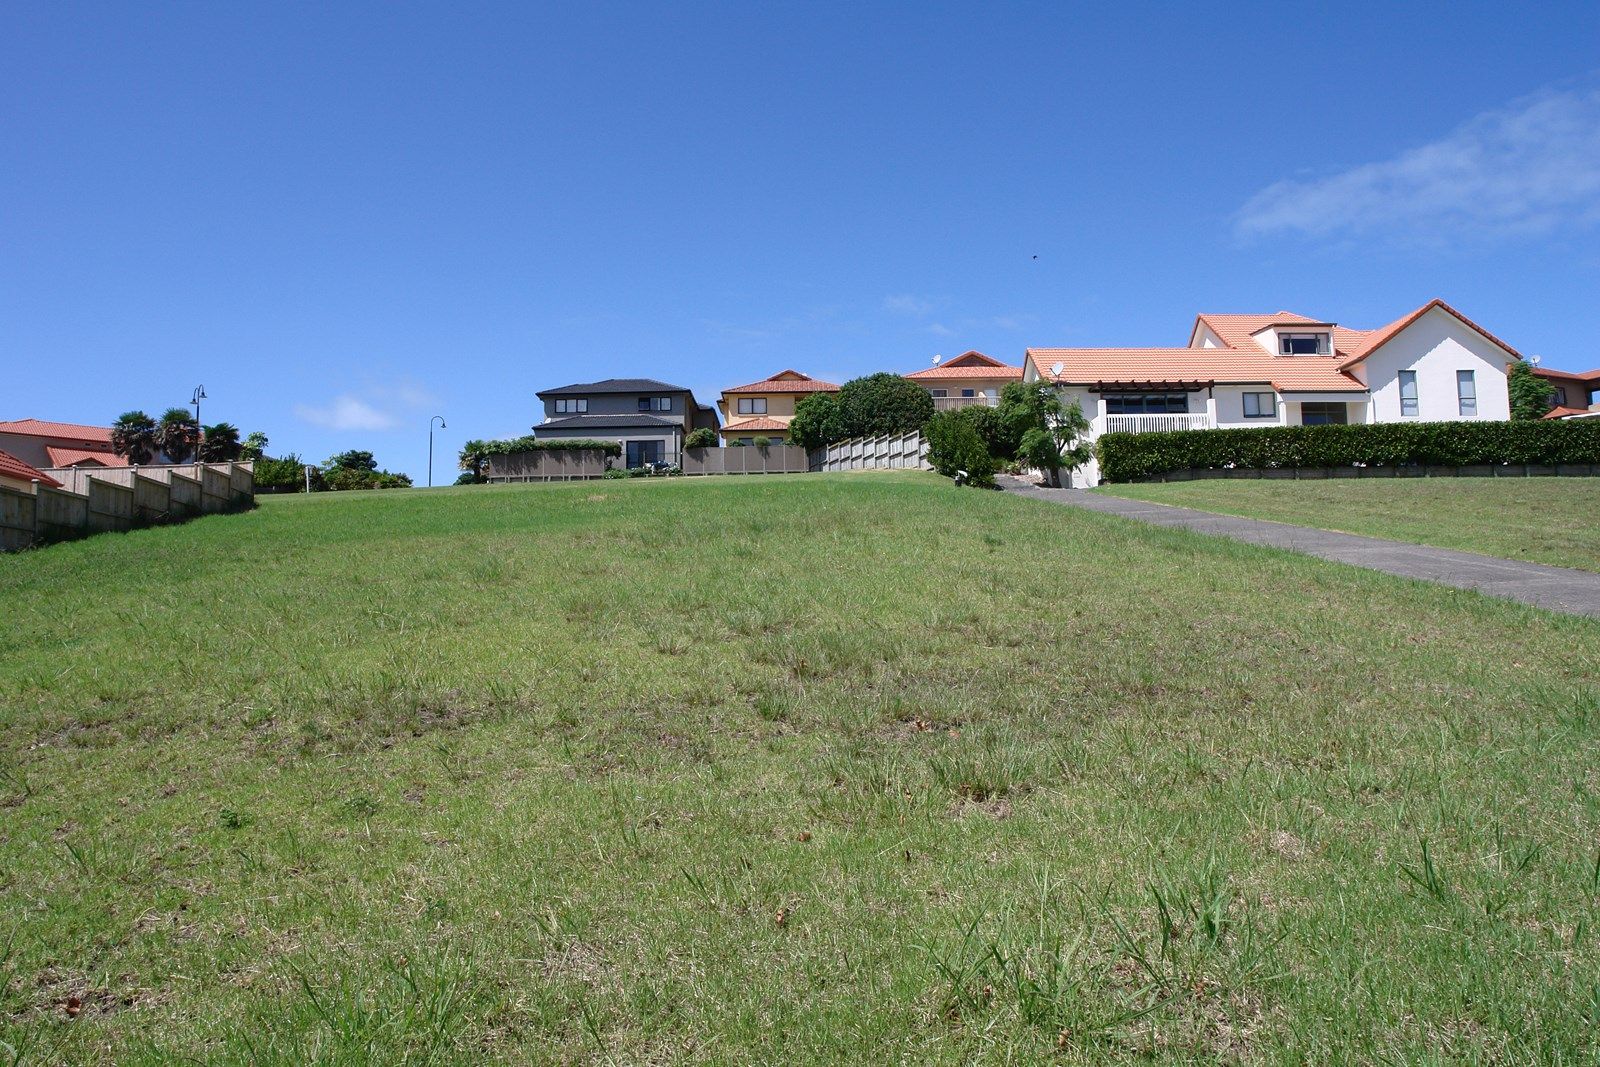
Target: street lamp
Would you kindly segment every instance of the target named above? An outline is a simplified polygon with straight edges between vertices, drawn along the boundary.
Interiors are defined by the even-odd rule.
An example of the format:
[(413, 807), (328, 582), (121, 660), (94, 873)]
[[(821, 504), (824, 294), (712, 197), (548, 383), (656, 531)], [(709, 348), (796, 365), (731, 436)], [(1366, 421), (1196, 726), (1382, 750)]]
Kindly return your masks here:
[(447, 428), (443, 417), (437, 415), (430, 419), (429, 430), (428, 487), (433, 486), (433, 444), (434, 422), (438, 421), (440, 429)]
[(200, 462), (200, 450), (203, 432), (201, 428), (200, 411), (201, 400), (208, 398), (203, 385), (196, 385), (191, 400), (196, 412), (196, 425), (195, 462)]

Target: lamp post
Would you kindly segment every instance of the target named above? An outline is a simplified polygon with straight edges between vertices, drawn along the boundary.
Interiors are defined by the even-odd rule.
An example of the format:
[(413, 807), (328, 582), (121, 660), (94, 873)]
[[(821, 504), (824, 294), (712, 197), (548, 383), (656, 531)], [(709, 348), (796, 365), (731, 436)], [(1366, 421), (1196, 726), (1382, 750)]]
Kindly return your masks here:
[(438, 421), (440, 429), (447, 428), (445, 421), (441, 415), (430, 418), (429, 429), (429, 443), (428, 476), (427, 485), (431, 488), (433, 484), (433, 444), (434, 422)]
[(203, 385), (196, 385), (191, 400), (196, 412), (196, 431), (195, 454), (194, 458), (197, 464), (201, 461), (200, 451), (203, 435), (201, 427), (200, 412), (201, 400), (208, 398)]

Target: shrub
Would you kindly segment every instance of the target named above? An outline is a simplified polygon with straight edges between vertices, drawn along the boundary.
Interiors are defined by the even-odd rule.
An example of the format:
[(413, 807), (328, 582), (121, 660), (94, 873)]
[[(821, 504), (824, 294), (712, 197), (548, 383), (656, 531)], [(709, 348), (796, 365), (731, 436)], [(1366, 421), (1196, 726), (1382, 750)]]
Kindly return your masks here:
[(1438, 422), (1197, 430), (1139, 434), (1107, 433), (1095, 443), (1103, 479), (1115, 482), (1133, 481), (1177, 470), (1239, 468), (1331, 468), (1355, 466), (1555, 464), (1600, 464), (1600, 420), (1541, 420), (1508, 422)]
[(701, 427), (694, 430), (687, 435), (684, 444), (686, 448), (703, 448), (718, 447), (718, 436), (715, 430), (705, 427)]
[(935, 404), (927, 390), (897, 374), (882, 372), (850, 380), (841, 387), (838, 397), (842, 434), (831, 440), (919, 432), (935, 414)]
[(754, 446), (759, 449), (768, 449), (772, 443), (770, 438), (765, 436), (758, 436), (753, 439)]
[[(255, 487), (259, 490), (273, 492), (303, 491), (306, 483), (305, 464), (297, 454), (292, 454), (278, 459), (263, 457), (254, 461), (253, 467)], [(322, 472), (314, 467), (311, 478), (313, 491), (325, 490), (327, 486)]]
[(789, 439), (794, 443), (810, 451), (819, 449), (846, 436), (838, 395), (833, 393), (813, 393), (800, 400), (796, 406), (796, 412), (788, 427)]
[(998, 459), (1007, 460), (1015, 458), (1020, 442), (1020, 436), (1008, 422), (999, 408), (977, 404), (955, 409), (970, 422), (974, 429), (984, 441), (990, 453)]
[(987, 486), (992, 485), (994, 476), (999, 467), (999, 461), (990, 453), (989, 448), (962, 410), (951, 410), (935, 414), (928, 422), (923, 431), (929, 444), (928, 460), (938, 473), (951, 477), (964, 470), (973, 484)]
[(628, 472), (622, 469), (616, 468), (609, 468), (604, 471), (603, 478), (612, 479), (621, 479), (629, 477)]
[(1508, 375), (1508, 385), (1511, 419), (1521, 421), (1542, 419), (1550, 410), (1555, 394), (1555, 387), (1549, 381), (1534, 374), (1531, 365), (1519, 359), (1512, 367)]

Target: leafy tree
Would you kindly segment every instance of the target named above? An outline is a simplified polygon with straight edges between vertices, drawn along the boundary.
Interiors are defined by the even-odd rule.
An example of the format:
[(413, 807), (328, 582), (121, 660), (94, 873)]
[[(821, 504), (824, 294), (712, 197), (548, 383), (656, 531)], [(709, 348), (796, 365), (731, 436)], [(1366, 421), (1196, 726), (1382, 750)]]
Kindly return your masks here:
[(112, 426), (111, 440), (113, 452), (127, 459), (130, 464), (143, 465), (151, 462), (159, 447), (156, 422), (146, 412), (136, 410), (123, 413)]
[(201, 461), (210, 463), (231, 461), (239, 458), (242, 450), (238, 428), (225, 422), (206, 427), (199, 444), (199, 457)]
[(1053, 384), (1043, 381), (1027, 383), (1012, 382), (1003, 387), (999, 409), (1008, 432), (1019, 434), (1017, 458), (1044, 474), (1048, 486), (1059, 486), (1061, 469), (1072, 470), (1088, 462), (1093, 456), (1092, 448), (1084, 439), (1091, 426), (1076, 401), (1064, 406)]
[(850, 380), (843, 385), (838, 395), (838, 403), (844, 432), (841, 437), (862, 437), (919, 432), (935, 414), (935, 407), (931, 394), (920, 386), (896, 374), (881, 372)]
[(1554, 386), (1547, 380), (1538, 376), (1526, 361), (1518, 360), (1512, 367), (1508, 377), (1511, 420), (1525, 421), (1542, 419), (1551, 408), (1555, 392)]
[[(288, 491), (303, 491), (306, 483), (305, 464), (299, 455), (292, 453), (279, 459), (262, 456), (254, 462), (254, 480), (258, 489), (281, 492)], [(323, 491), (328, 488), (323, 472), (313, 467), (310, 479), (312, 491)]]
[(330, 457), (323, 465), (323, 469), (329, 471), (340, 470), (377, 471), (377, 463), (372, 451), (356, 450), (349, 450)]
[(952, 477), (964, 470), (973, 485), (992, 486), (995, 473), (1000, 465), (975, 427), (974, 420), (965, 414), (970, 408), (939, 412), (930, 419), (923, 430), (929, 445), (928, 459), (937, 472)]
[(174, 407), (164, 411), (156, 430), (156, 440), (161, 451), (174, 463), (184, 463), (194, 456), (199, 442), (199, 428), (186, 408)]
[(479, 484), (479, 478), (473, 472), (467, 471), (460, 474), (453, 484), (457, 486)]
[(766, 449), (770, 447), (771, 443), (771, 439), (766, 436), (756, 436), (753, 440), (753, 445), (759, 449)]
[(718, 443), (718, 436), (715, 430), (707, 427), (700, 427), (690, 432), (685, 439), (684, 444), (686, 448), (703, 448), (716, 447)]
[(788, 427), (790, 441), (811, 452), (846, 437), (839, 399), (836, 393), (811, 393), (796, 404), (796, 412)]
[(991, 455), (1002, 460), (1008, 461), (1015, 458), (1019, 447), (1021, 434), (1016, 432), (997, 407), (976, 404), (956, 409), (972, 426), (985, 443)]
[(254, 431), (245, 438), (241, 451), (241, 458), (249, 460), (256, 460), (263, 457), (269, 444), (268, 436), (262, 431)]

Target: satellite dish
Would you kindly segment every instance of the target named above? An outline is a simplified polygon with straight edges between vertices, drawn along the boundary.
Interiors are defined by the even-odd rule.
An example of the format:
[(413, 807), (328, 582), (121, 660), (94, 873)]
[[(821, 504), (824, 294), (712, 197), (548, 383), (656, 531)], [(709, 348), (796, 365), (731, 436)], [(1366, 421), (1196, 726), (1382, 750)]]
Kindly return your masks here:
[(1542, 361), (1542, 355), (1535, 354), (1528, 357), (1528, 362), (1533, 366), (1539, 366)]
[(943, 359), (942, 354), (935, 354), (932, 358), (932, 366), (937, 367)]
[(1053, 363), (1051, 369), (1052, 376), (1058, 377), (1063, 373), (1064, 367), (1060, 361)]

